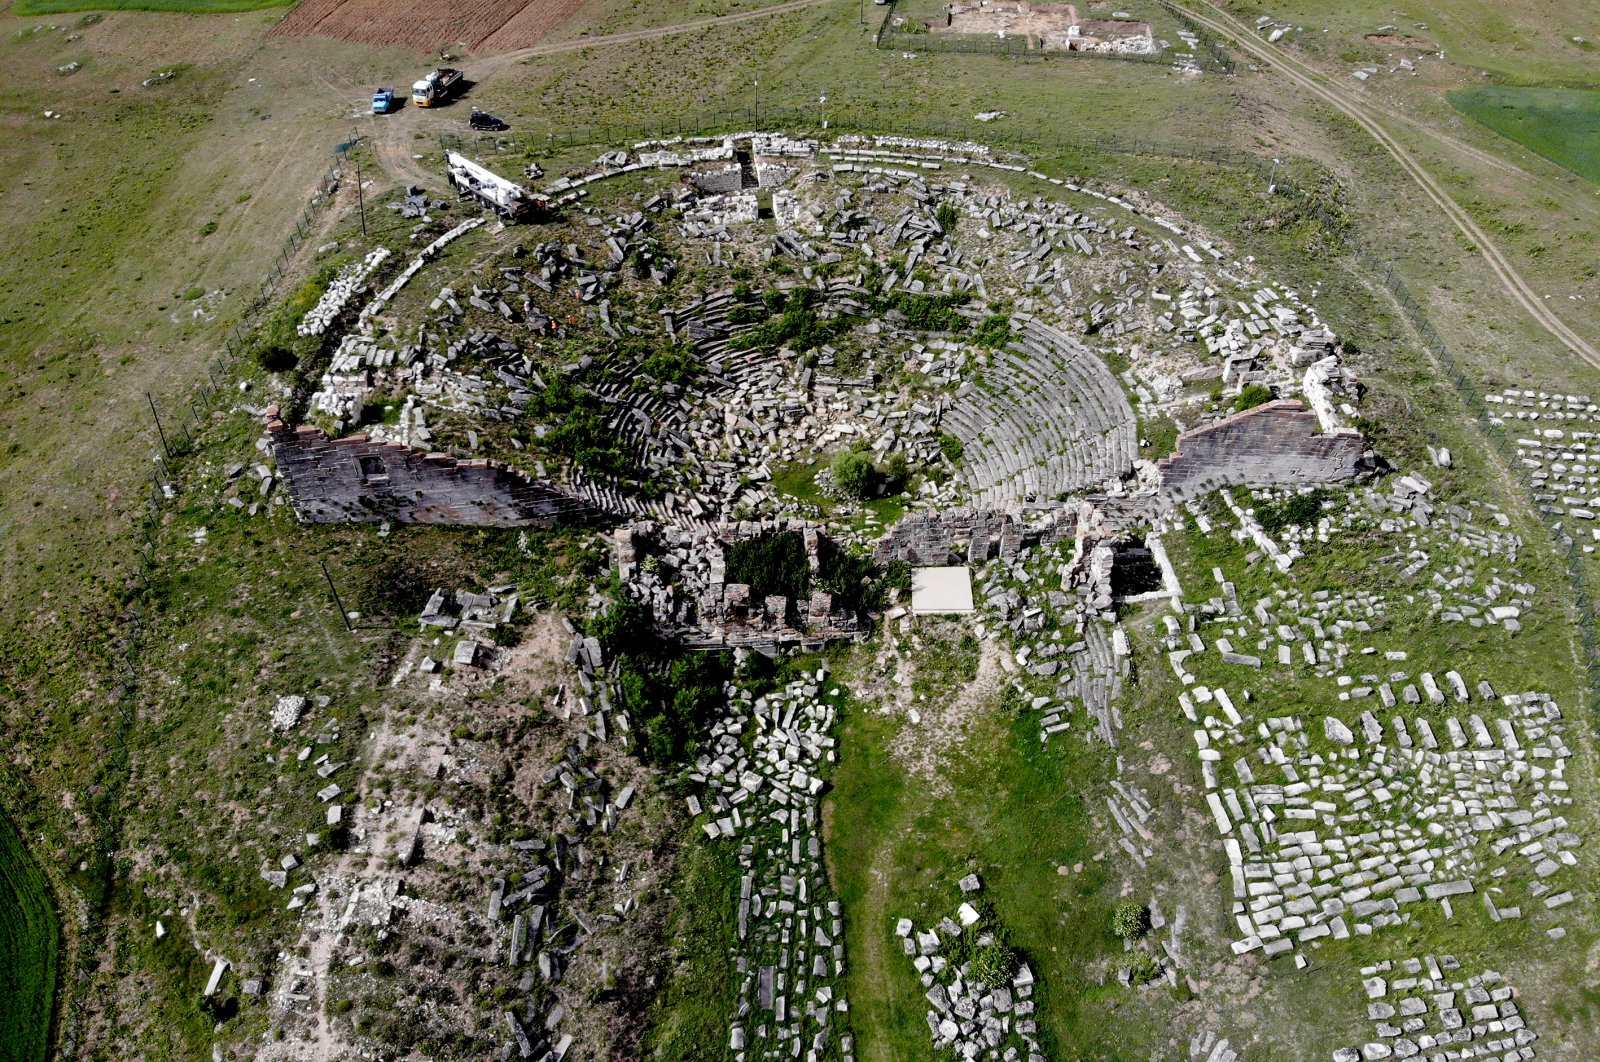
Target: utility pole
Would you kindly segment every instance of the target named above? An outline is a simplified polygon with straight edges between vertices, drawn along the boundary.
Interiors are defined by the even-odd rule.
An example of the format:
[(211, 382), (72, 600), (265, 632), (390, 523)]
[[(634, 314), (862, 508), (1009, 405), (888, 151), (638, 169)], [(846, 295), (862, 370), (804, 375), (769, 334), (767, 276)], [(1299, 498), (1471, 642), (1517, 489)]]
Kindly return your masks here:
[(362, 175), (359, 161), (356, 164), (356, 171), (358, 199), (363, 237), (367, 237), (367, 229), (364, 205), (364, 193)]
[(354, 628), (339, 596), (337, 589), (324, 561), (319, 558), (319, 565), (330, 588), (335, 604), (338, 609), (341, 618), (347, 628), (347, 632), (353, 632)]
[(754, 78), (754, 126), (759, 129), (760, 124), (759, 113), (759, 77)]

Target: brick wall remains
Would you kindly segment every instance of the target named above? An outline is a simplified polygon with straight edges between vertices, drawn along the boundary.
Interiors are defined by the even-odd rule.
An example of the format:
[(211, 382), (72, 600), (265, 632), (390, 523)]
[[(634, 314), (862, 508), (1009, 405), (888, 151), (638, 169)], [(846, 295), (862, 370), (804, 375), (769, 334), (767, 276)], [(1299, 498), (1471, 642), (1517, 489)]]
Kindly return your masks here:
[(375, 522), (469, 526), (549, 525), (562, 518), (583, 518), (595, 512), (587, 503), (553, 486), (491, 460), (458, 460), (447, 455), (417, 450), (396, 442), (374, 441), (360, 435), (336, 439), (311, 426), (288, 427), (273, 410), (269, 410), (267, 427), (278, 467), (300, 521), (311, 523)]

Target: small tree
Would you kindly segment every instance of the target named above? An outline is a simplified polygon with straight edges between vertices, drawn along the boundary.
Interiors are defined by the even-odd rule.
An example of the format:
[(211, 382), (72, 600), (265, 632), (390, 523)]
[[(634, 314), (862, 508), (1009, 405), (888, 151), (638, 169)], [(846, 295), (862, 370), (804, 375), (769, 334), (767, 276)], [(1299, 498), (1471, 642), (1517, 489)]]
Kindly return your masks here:
[(849, 497), (863, 499), (868, 496), (878, 473), (870, 458), (866, 454), (853, 450), (844, 450), (836, 454), (831, 461), (830, 466), (834, 481), (839, 490)]
[(892, 483), (895, 490), (902, 492), (908, 488), (912, 475), (912, 467), (908, 456), (902, 451), (895, 451), (888, 459), (885, 465), (884, 474)]
[(1135, 940), (1143, 936), (1150, 929), (1150, 917), (1147, 908), (1140, 904), (1131, 901), (1118, 904), (1113, 913), (1112, 920), (1112, 931), (1115, 936), (1124, 940)]

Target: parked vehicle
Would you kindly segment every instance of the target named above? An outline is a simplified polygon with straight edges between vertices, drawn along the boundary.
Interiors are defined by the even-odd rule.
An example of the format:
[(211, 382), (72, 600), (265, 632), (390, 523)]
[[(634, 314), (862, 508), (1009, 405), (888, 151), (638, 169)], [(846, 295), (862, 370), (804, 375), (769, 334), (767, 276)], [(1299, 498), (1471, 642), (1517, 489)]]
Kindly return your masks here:
[(381, 87), (372, 96), (372, 113), (377, 114), (385, 114), (390, 113), (397, 109), (397, 103), (395, 94), (392, 88)]
[(441, 67), (432, 71), (424, 78), (414, 82), (412, 100), (417, 107), (437, 106), (445, 102), (462, 87), (463, 72), (457, 68)]
[(472, 114), (469, 119), (469, 127), (475, 131), (483, 131), (500, 132), (509, 129), (508, 124), (488, 113), (479, 111)]
[(447, 151), (446, 155), (448, 179), (463, 197), (471, 197), (511, 221), (536, 221), (548, 219), (553, 214), (549, 204), (543, 197), (531, 193), (520, 185), (501, 177), (479, 164), (454, 151)]

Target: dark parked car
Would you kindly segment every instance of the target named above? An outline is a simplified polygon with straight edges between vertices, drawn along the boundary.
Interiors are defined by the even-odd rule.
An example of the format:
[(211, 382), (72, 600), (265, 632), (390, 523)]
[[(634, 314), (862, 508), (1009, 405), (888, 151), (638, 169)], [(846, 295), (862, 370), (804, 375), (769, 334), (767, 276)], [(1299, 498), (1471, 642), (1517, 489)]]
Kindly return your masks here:
[(469, 125), (472, 130), (497, 132), (506, 130), (510, 127), (501, 120), (485, 112), (474, 112), (469, 119)]

